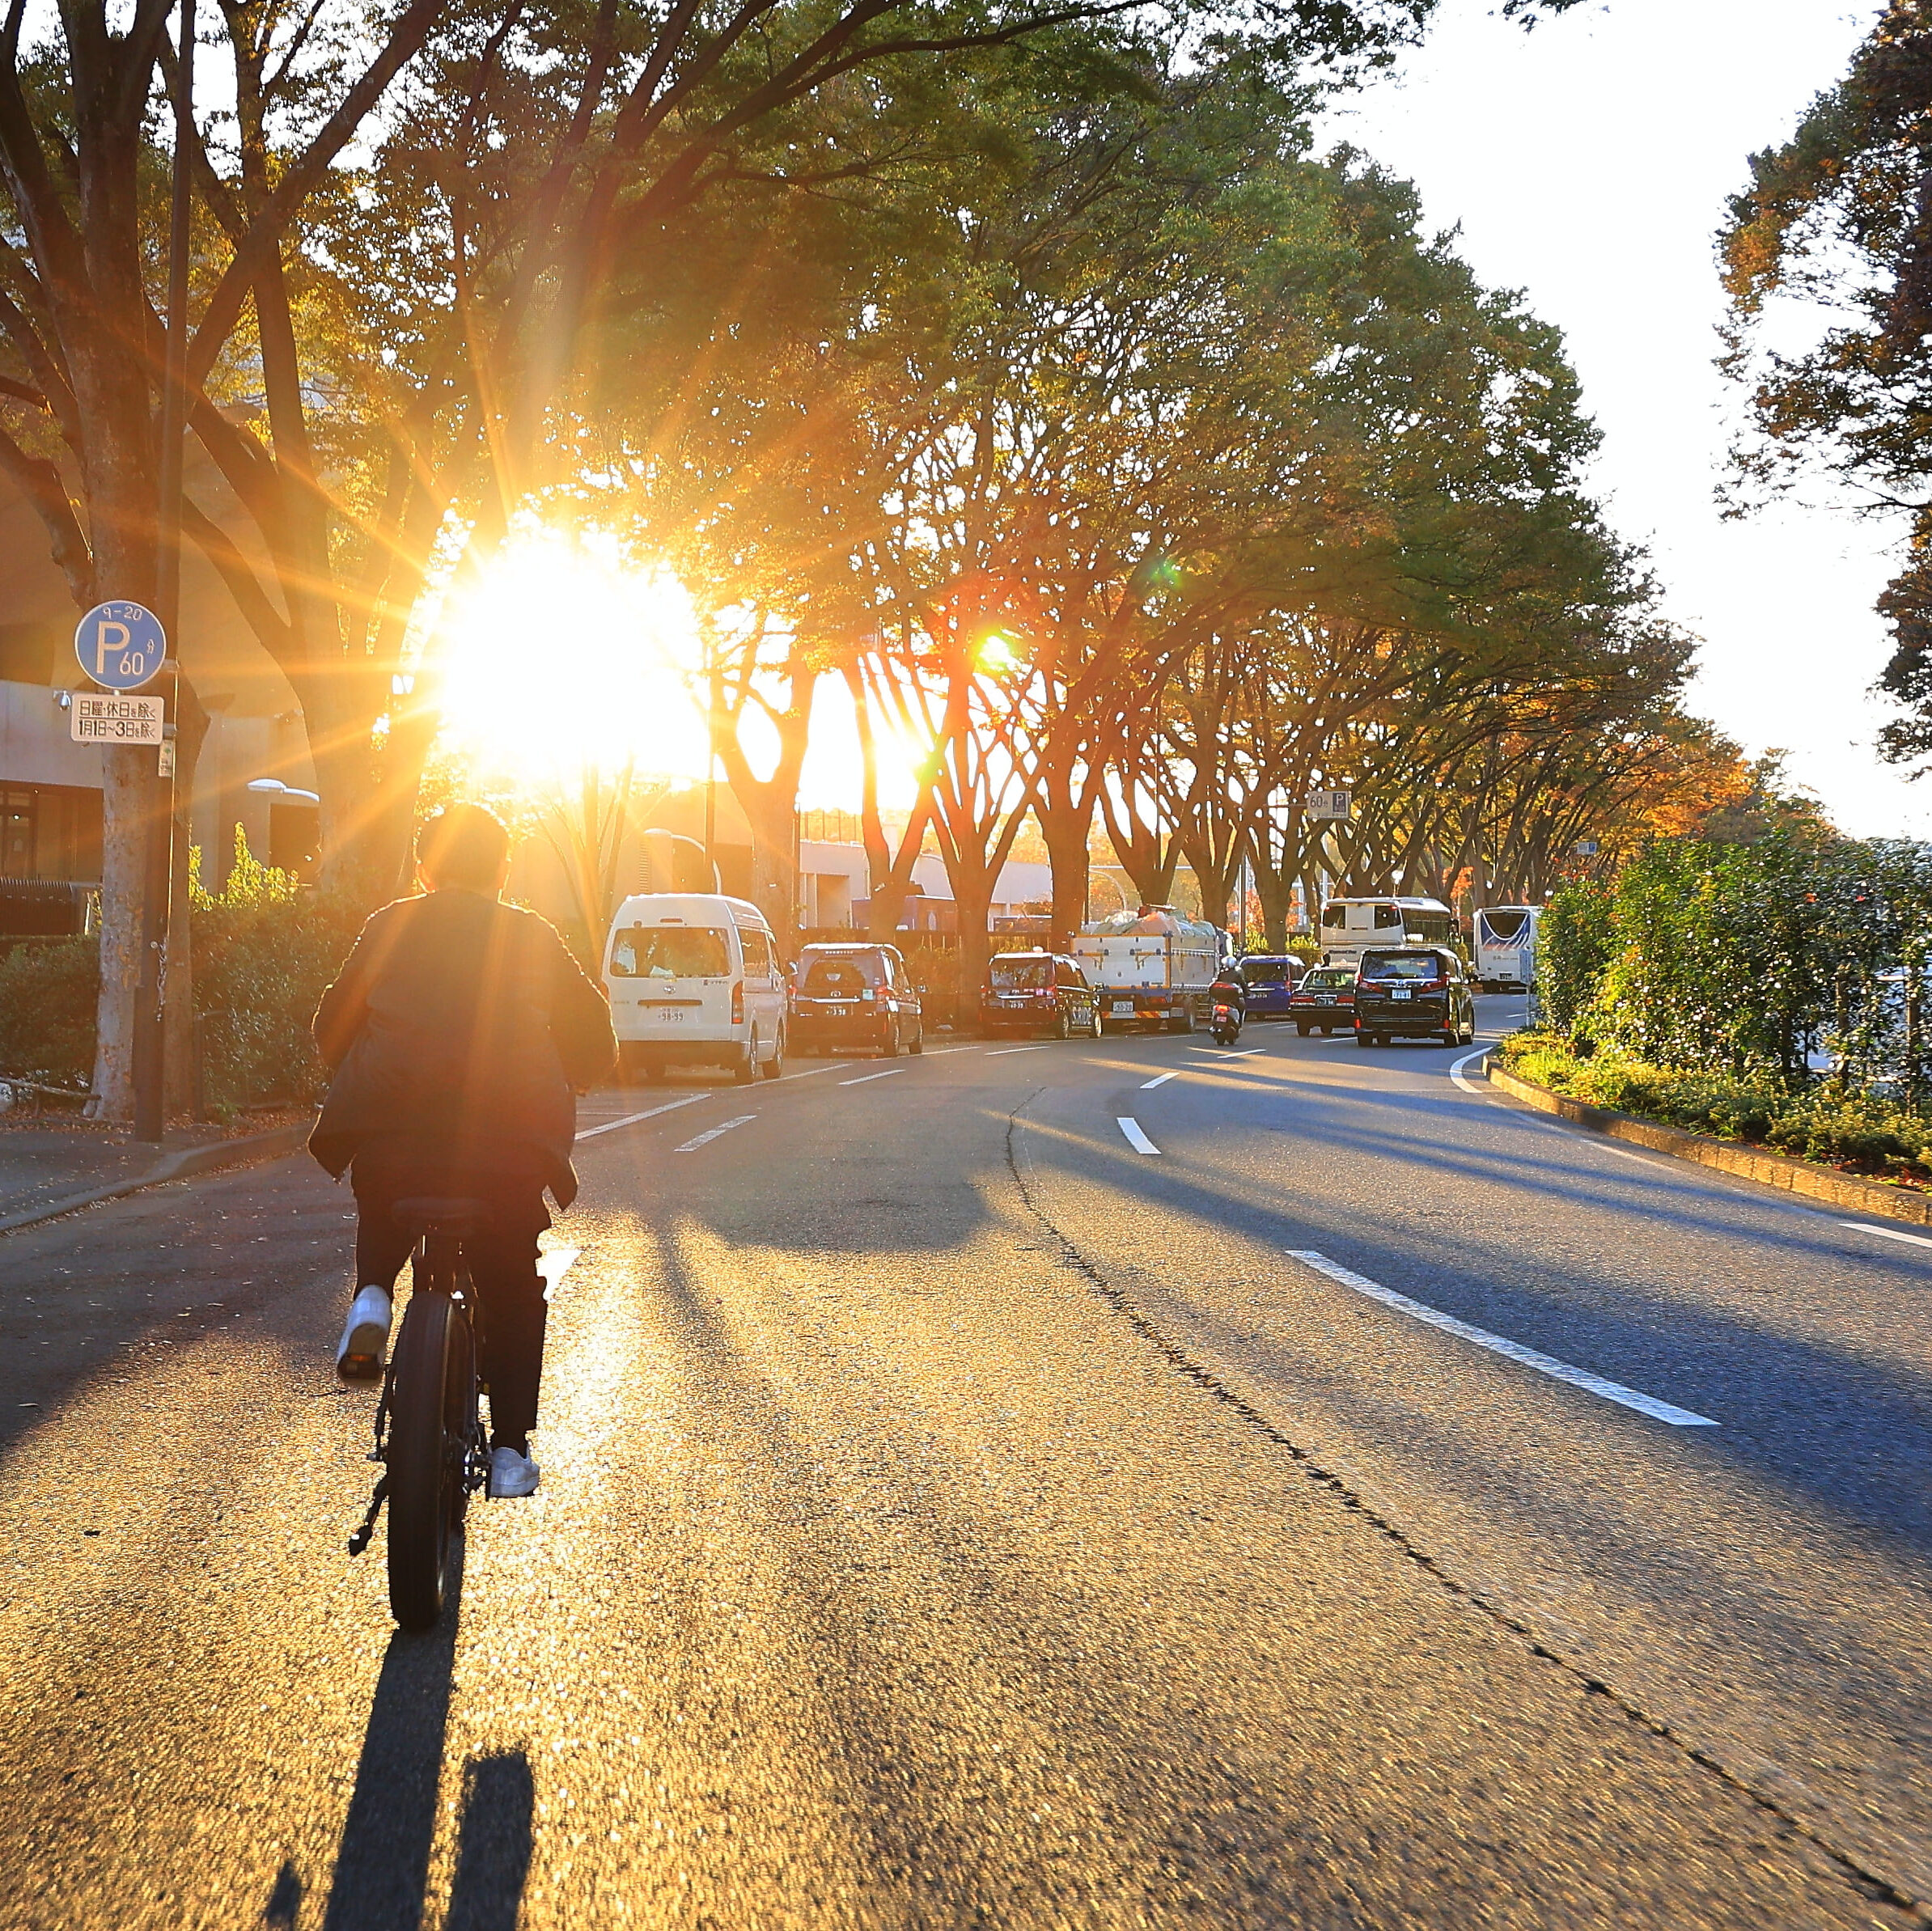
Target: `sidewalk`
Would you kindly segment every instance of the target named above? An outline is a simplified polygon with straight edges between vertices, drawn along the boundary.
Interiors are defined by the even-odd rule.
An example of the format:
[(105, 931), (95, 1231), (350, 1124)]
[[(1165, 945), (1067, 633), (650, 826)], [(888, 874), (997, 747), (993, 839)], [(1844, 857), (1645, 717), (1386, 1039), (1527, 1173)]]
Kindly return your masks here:
[(304, 1142), (312, 1114), (292, 1110), (230, 1130), (212, 1124), (170, 1130), (160, 1147), (88, 1122), (36, 1120), (13, 1125), (0, 1115), (0, 1230), (55, 1208), (196, 1171), (294, 1152)]

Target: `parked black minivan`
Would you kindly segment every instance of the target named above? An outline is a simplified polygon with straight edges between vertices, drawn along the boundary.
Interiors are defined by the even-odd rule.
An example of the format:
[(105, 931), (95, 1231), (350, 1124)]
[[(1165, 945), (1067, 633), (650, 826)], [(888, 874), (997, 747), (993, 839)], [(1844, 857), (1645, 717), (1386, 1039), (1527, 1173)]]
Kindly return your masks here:
[(1360, 955), (1353, 1013), (1358, 1044), (1364, 1048), (1385, 1046), (1397, 1037), (1425, 1037), (1444, 1045), (1470, 1044), (1474, 1037), (1473, 990), (1459, 955), (1449, 947), (1409, 946), (1364, 950)]
[(902, 955), (892, 945), (861, 942), (817, 942), (804, 946), (797, 963), (787, 1023), (790, 1045), (794, 1054), (874, 1050), (892, 1058), (904, 1050), (917, 1054), (923, 1051), (922, 1005)]

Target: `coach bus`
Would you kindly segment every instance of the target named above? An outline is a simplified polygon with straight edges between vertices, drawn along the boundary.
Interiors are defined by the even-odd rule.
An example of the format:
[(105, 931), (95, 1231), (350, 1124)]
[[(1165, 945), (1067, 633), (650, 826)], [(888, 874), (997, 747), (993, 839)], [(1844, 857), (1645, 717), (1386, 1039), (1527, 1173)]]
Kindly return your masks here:
[(1476, 976), (1485, 991), (1496, 993), (1527, 990), (1535, 978), (1535, 955), (1541, 908), (1531, 906), (1502, 906), (1478, 909), (1475, 919)]

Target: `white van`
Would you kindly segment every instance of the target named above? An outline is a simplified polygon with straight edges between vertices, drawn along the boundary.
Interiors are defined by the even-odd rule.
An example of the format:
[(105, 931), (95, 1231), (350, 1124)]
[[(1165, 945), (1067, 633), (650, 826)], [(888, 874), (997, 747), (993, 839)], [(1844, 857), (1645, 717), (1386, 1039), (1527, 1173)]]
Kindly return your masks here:
[(748, 901), (709, 894), (650, 894), (625, 899), (614, 917), (604, 958), (604, 976), (619, 1047), (621, 1073), (656, 1079), (672, 1064), (722, 1064), (742, 1084), (760, 1072), (770, 1079), (779, 1076), (785, 1048), (786, 985), (773, 933), (763, 915)]

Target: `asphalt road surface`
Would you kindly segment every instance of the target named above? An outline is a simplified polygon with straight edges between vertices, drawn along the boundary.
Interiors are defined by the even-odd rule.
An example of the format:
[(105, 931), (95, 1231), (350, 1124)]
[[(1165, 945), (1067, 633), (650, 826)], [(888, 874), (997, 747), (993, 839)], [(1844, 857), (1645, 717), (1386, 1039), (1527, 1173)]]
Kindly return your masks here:
[(0, 1239), (0, 1924), (6, 1926), (535, 1927), (1820, 1927), (1924, 1925), (1932, 1888), (1932, 1245), (1563, 1129), (1492, 1098), (1438, 1048), (1375, 1051), (1253, 1026), (1233, 1054), (1193, 1036), (952, 1048), (895, 1062), (796, 1061), (783, 1082), (602, 1093), (585, 1106), (582, 1199), (552, 1234), (553, 1332), (536, 1499), (473, 1510), (458, 1613), (427, 1638), (392, 1632), (381, 1559), (343, 1551), (367, 1495), (369, 1395), (334, 1387), (328, 1358), (347, 1290), (350, 1202), (302, 1160), (160, 1190)]

